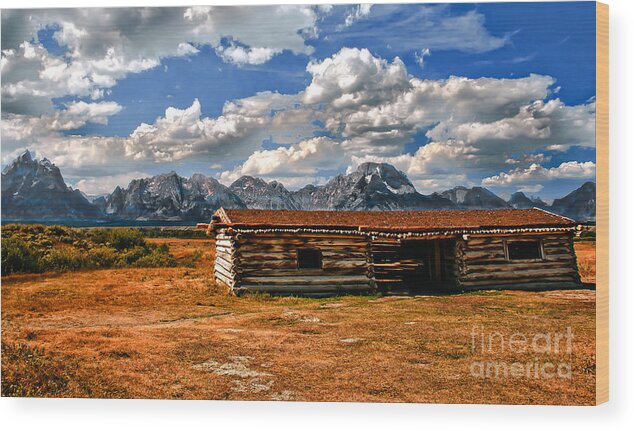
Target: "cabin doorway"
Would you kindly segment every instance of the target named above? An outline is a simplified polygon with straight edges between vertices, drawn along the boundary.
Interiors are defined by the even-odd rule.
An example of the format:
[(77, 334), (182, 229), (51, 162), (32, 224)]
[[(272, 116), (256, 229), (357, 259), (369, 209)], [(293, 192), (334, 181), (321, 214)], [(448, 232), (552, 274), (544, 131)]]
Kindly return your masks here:
[(453, 254), (454, 246), (454, 241), (445, 239), (423, 240), (403, 240), (401, 244), (400, 257), (400, 263), (403, 270), (403, 282), (412, 293), (430, 293), (446, 291), (454, 284), (453, 264), (454, 260)]

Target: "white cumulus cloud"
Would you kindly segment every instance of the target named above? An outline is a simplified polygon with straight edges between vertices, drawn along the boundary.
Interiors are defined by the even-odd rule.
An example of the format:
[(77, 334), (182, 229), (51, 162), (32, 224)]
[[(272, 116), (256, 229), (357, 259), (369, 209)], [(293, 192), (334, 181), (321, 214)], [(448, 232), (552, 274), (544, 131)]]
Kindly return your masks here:
[(278, 51), (270, 48), (262, 47), (247, 47), (239, 46), (232, 42), (230, 45), (226, 47), (221, 45), (216, 48), (216, 53), (226, 62), (235, 64), (239, 66), (247, 64), (257, 65), (265, 63), (281, 51)]
[[(227, 37), (241, 44), (220, 50), (221, 58), (235, 64), (262, 64), (285, 49), (297, 54), (312, 54), (313, 48), (305, 43), (305, 39), (317, 34), (316, 24), (321, 10), (310, 6), (280, 5), (276, 6), (164, 8), (92, 8), (21, 10), (5, 10), (2, 14), (2, 111), (23, 114), (39, 114), (52, 112), (51, 98), (70, 96), (99, 98), (103, 96), (103, 90), (111, 88), (128, 75), (145, 71), (158, 66), (164, 58), (195, 55), (199, 53), (198, 45), (209, 45), (215, 48), (221, 47), (221, 39)], [(37, 40), (38, 30), (53, 29), (53, 38), (66, 52), (59, 55), (51, 54)]]
[(281, 147), (271, 150), (263, 150), (254, 152), (246, 161), (232, 170), (225, 171), (220, 175), (220, 179), (224, 184), (229, 184), (244, 175), (256, 176), (266, 179), (275, 179), (283, 183), (291, 188), (321, 181), (322, 179), (319, 174), (320, 170), (342, 168), (349, 162), (349, 158), (342, 149), (340, 144), (327, 137), (317, 137), (301, 141), (288, 147)]
[(562, 163), (558, 167), (546, 168), (534, 163), (527, 168), (517, 168), (508, 172), (503, 172), (499, 174), (482, 179), (482, 186), (509, 186), (520, 185), (524, 186), (552, 180), (569, 179), (591, 179), (595, 178), (596, 172), (596, 166), (594, 162), (584, 162), (571, 161)]

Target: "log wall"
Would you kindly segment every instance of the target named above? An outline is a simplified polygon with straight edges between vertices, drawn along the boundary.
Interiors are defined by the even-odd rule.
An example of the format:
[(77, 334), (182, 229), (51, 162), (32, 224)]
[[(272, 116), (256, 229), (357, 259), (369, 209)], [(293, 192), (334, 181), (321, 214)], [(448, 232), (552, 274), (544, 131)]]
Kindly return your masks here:
[[(263, 292), (274, 294), (313, 296), (329, 296), (350, 293), (371, 293), (375, 288), (369, 241), (367, 237), (359, 236), (345, 236), (333, 234), (271, 233), (249, 233), (241, 232), (237, 237), (229, 238), (221, 234), (217, 235), (217, 256), (215, 266), (216, 280), (227, 285), (237, 294), (249, 292)], [(318, 269), (297, 269), (297, 248), (315, 248), (320, 250), (322, 267)]]
[[(273, 294), (314, 296), (328, 296), (350, 293), (359, 294), (377, 291), (391, 293), (407, 290), (408, 262), (403, 260), (401, 243), (398, 239), (382, 238), (371, 239), (361, 236), (347, 236), (335, 234), (289, 233), (242, 233), (228, 235), (224, 230), (216, 234), (216, 257), (214, 267), (215, 282), (238, 294), (249, 292), (265, 292)], [(575, 288), (581, 286), (573, 244), (573, 234), (569, 232), (502, 235), (470, 235), (443, 242), (443, 280), (457, 290), (502, 289), (534, 289)], [(544, 259), (507, 260), (505, 242), (528, 239), (540, 241)], [(316, 248), (321, 251), (322, 269), (297, 269), (297, 248)]]
[[(456, 241), (455, 250), (456, 257), (454, 269), (458, 287), (463, 290), (494, 289), (530, 289), (573, 288), (581, 286), (573, 244), (573, 233), (554, 233), (482, 236), (471, 235), (466, 240), (460, 239)], [(505, 249), (505, 242), (518, 240), (535, 240), (541, 242), (544, 259), (508, 260)]]
[(238, 267), (235, 244), (235, 240), (233, 236), (229, 236), (221, 232), (216, 235), (216, 249), (214, 267), (214, 279), (217, 284), (229, 289), (233, 289), (238, 281), (237, 272)]

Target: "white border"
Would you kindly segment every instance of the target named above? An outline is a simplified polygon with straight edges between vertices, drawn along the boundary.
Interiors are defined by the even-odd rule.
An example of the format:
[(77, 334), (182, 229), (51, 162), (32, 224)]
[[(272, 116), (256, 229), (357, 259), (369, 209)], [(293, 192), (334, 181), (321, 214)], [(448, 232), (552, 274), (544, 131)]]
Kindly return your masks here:
[[(70, 430), (198, 430), (312, 430), (327, 431), (339, 429), (355, 430), (396, 429), (435, 430), (527, 430), (570, 429), (580, 430), (625, 429), (625, 425), (634, 423), (634, 383), (632, 367), (634, 363), (634, 341), (631, 334), (634, 329), (634, 288), (632, 268), (633, 255), (631, 221), (634, 208), (632, 189), (634, 182), (634, 135), (632, 126), (634, 93), (633, 88), (634, 66), (631, 44), (634, 39), (634, 3), (630, 0), (605, 0), (610, 6), (611, 83), (610, 87), (611, 187), (611, 250), (610, 323), (611, 339), (610, 370), (611, 378), (610, 402), (598, 407), (565, 407), (397, 404), (242, 402), (119, 400), (80, 400), (0, 399), (0, 422), (5, 429)], [(166, 6), (200, 4), (250, 4), (295, 3), (299, 1), (257, 1), (108, 0), (98, 1), (89, 5), (125, 6), (136, 5)], [(0, 7), (70, 7), (87, 6), (87, 1), (32, 1), (0, 0)]]

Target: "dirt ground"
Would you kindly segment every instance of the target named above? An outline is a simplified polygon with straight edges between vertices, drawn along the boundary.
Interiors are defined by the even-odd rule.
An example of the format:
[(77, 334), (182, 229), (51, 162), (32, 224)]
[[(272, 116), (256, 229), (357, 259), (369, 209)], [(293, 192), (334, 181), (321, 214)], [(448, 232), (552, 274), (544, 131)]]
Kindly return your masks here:
[[(534, 292), (489, 291), (449, 296), (407, 297), (343, 297), (324, 299), (276, 298), (265, 296), (230, 297), (215, 287), (211, 280), (212, 244), (205, 240), (155, 239), (168, 242), (175, 256), (190, 267), (88, 271), (62, 274), (20, 275), (2, 277), (2, 395), (19, 396), (333, 401), (538, 404), (593, 404), (595, 377), (594, 290)], [(579, 262), (593, 269), (593, 243), (579, 244)], [(584, 281), (592, 282), (589, 270)]]
[(581, 278), (584, 283), (595, 283), (596, 281), (595, 274), (596, 276), (596, 260), (595, 241), (588, 242), (579, 242), (575, 244), (575, 250), (577, 257), (577, 261)]

